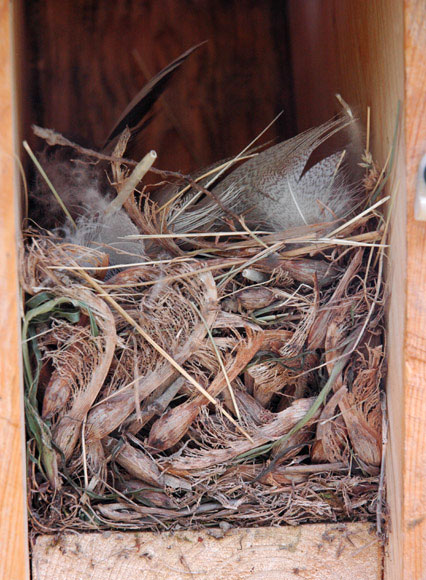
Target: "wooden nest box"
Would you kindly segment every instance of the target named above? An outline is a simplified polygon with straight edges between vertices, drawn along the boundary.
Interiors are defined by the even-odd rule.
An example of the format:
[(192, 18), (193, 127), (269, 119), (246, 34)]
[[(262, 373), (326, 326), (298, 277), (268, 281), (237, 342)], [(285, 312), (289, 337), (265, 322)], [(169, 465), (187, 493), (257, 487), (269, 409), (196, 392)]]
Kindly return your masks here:
[[(28, 2), (0, 0), (0, 168), (2, 177), (0, 195), (0, 333), (2, 340), (0, 364), (0, 578), (18, 580), (29, 577), (30, 561), (33, 579), (121, 578), (258, 578), (363, 579), (420, 580), (426, 577), (426, 390), (426, 224), (413, 218), (418, 167), (426, 150), (424, 97), (426, 36), (424, 3), (414, 0), (318, 0), (202, 1), (116, 2), (35, 0)], [(382, 547), (365, 523), (303, 525), (295, 528), (234, 529), (227, 533), (189, 532), (159, 535), (142, 532), (70, 535), (62, 538), (39, 537), (29, 553), (27, 538), (24, 429), (20, 353), (20, 297), (18, 289), (19, 167), (15, 160), (23, 138), (31, 140), (30, 123), (50, 127), (83, 144), (96, 148), (127, 102), (147, 78), (186, 49), (206, 39), (208, 43), (177, 73), (172, 97), (164, 97), (165, 116), (155, 118), (142, 138), (160, 154), (162, 167), (187, 171), (240, 151), (283, 108), (284, 112), (274, 129), (282, 138), (331, 118), (338, 110), (334, 95), (339, 92), (365, 122), (367, 107), (371, 107), (371, 150), (380, 167), (384, 167), (392, 142), (400, 102), (403, 114), (388, 190), (395, 193), (387, 278), (389, 287), (388, 328), (388, 442), (386, 454), (386, 486), (389, 509), (387, 546)], [(172, 130), (169, 119), (181, 111)]]

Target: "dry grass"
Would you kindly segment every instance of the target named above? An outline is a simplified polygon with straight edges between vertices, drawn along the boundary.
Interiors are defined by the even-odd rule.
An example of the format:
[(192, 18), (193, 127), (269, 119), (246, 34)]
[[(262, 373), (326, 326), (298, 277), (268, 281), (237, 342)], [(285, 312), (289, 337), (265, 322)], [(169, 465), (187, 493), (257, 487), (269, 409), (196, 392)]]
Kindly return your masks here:
[[(144, 193), (137, 201), (132, 194), (124, 206), (147, 244), (149, 261), (123, 270), (104, 281), (108, 261), (102, 252), (91, 252), (91, 264), (78, 265), (79, 248), (66, 245), (49, 232), (29, 232), (22, 247), (21, 281), (28, 298), (24, 328), (24, 353), (28, 439), (29, 506), (33, 530), (41, 532), (69, 529), (168, 529), (179, 526), (212, 526), (223, 520), (239, 526), (375, 518), (382, 449), (382, 420), (380, 398), (384, 372), (383, 322), (384, 294), (382, 276), (387, 230), (377, 209), (383, 200), (330, 231), (330, 225), (308, 226), (285, 232), (250, 231), (241, 217), (235, 222), (228, 216), (229, 231), (173, 233), (166, 215), (173, 215), (173, 201), (159, 206)], [(125, 179), (120, 160), (112, 157), (114, 179)], [(370, 178), (369, 188), (377, 192), (379, 184)]]

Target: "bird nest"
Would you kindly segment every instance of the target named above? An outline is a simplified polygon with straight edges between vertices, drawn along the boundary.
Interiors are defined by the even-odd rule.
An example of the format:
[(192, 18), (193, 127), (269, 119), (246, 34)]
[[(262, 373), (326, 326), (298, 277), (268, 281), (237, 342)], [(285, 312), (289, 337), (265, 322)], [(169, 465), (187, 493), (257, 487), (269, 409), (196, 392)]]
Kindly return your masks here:
[[(382, 277), (387, 226), (377, 208), (384, 200), (366, 207), (346, 223), (302, 227), (276, 233), (251, 231), (242, 219), (214, 235), (205, 231), (175, 234), (165, 227), (159, 206), (145, 194), (137, 202), (132, 195), (126, 203), (126, 210), (148, 245), (157, 249), (152, 260), (114, 271), (108, 276), (108, 255), (98, 248), (82, 263), (80, 258), (88, 249), (67, 243), (52, 232), (27, 232), (22, 249), (21, 281), (27, 296), (23, 333), (27, 428), (29, 509), (32, 528), (37, 532), (71, 529), (171, 529), (180, 527), (272, 525), (373, 518), (382, 512), (382, 418), (381, 393), (384, 377), (384, 292)], [(371, 169), (365, 187), (370, 199), (380, 185)]]

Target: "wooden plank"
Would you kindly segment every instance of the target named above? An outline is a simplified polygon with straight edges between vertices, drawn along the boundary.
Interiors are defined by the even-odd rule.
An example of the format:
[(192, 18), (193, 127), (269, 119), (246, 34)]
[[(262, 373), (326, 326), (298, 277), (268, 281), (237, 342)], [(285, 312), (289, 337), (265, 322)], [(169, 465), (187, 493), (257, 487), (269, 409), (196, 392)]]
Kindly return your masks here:
[(59, 538), (45, 536), (38, 538), (34, 548), (32, 564), (33, 580), (87, 580), (126, 580), (133, 578), (148, 580), (185, 580), (192, 577), (202, 580), (243, 580), (250, 579), (287, 580), (301, 578), (308, 580), (328, 580), (332, 577), (341, 580), (379, 580), (381, 576), (381, 549), (375, 535), (369, 531), (369, 524), (353, 523), (337, 525), (324, 524), (277, 528), (233, 529), (224, 534), (218, 529), (199, 531), (155, 534), (151, 533), (131, 533), (64, 535)]
[(89, 2), (85, 0), (35, 0), (25, 3), (26, 76), (29, 80), (25, 124), (26, 138), (31, 137), (30, 125), (34, 123), (53, 128), (84, 144), (100, 146), (119, 115), (146, 80), (191, 46), (207, 40), (207, 44), (194, 53), (175, 76), (151, 124), (132, 145), (135, 158), (152, 148), (158, 152), (158, 167), (186, 172), (238, 153), (284, 108), (285, 112), (267, 134), (268, 139), (289, 137), (294, 128), (290, 87), (290, 61), (285, 41), (285, 3), (268, 0), (217, 0), (213, 2), (182, 0), (107, 2)]
[(12, 111), (13, 96), (12, 85), (11, 28), (11, 3), (7, 0), (1, 0), (0, 5), (0, 174), (1, 181), (0, 196), (0, 316), (1, 355), (0, 360), (0, 553), (0, 578), (11, 580), (21, 580), (28, 575), (28, 553), (27, 549), (24, 468), (24, 450), (20, 350), (16, 246), (17, 226), (17, 210), (14, 192), (13, 130)]
[(418, 167), (421, 159), (426, 152), (426, 30), (425, 26), (426, 6), (421, 0), (410, 0), (405, 2), (405, 68), (406, 74), (405, 111), (407, 189), (407, 279), (404, 389), (405, 393), (404, 419), (405, 429), (404, 445), (403, 504), (403, 579), (420, 579), (426, 578), (426, 391), (425, 387), (426, 369), (426, 223), (414, 221), (414, 200)]

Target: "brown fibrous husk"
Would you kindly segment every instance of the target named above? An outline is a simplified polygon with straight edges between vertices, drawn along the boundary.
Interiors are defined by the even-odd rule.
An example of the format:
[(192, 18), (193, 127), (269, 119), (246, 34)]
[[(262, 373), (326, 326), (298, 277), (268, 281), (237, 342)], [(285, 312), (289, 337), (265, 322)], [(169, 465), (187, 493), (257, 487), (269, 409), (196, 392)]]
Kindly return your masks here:
[[(225, 520), (234, 526), (270, 525), (372, 518), (375, 508), (382, 448), (380, 393), (384, 375), (383, 327), (384, 291), (378, 276), (383, 248), (373, 246), (383, 241), (381, 218), (375, 213), (351, 222), (338, 236), (350, 240), (344, 245), (332, 240), (315, 245), (315, 238), (325, 233), (320, 226), (258, 237), (244, 231), (240, 237), (196, 238), (164, 238), (166, 218), (146, 196), (128, 199), (125, 207), (142, 234), (159, 237), (146, 244), (153, 260), (105, 278), (106, 256), (99, 250), (91, 252), (91, 266), (82, 275), (75, 258), (80, 249), (62, 243), (55, 234), (31, 231), (22, 246), (21, 281), (27, 296), (43, 292), (79, 300), (86, 305), (78, 324), (54, 315), (34, 329), (42, 363), (37, 390), (38, 411), (52, 439), (59, 467), (60, 485), (49, 481), (35, 459), (40, 451), (32, 438), (28, 443), (34, 462), (29, 462), (30, 513), (33, 530), (46, 532), (64, 529), (146, 529), (211, 526)], [(308, 415), (347, 345), (348, 338), (358, 331), (359, 338), (321, 405)], [(246, 266), (259, 274), (260, 284), (241, 274)], [(96, 320), (99, 335), (93, 336), (87, 312)], [(270, 256), (265, 255), (265, 245), (278, 244)], [(138, 327), (150, 336), (155, 346), (138, 331)], [(350, 239), (367, 240), (364, 248)]]

